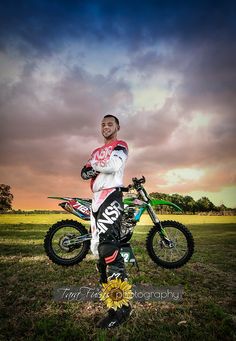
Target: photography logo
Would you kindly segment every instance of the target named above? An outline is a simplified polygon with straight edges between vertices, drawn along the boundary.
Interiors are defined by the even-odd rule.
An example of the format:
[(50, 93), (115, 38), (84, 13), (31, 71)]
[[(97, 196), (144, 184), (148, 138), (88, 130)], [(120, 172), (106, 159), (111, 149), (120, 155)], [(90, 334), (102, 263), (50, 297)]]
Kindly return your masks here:
[[(167, 287), (159, 287), (140, 285), (133, 285), (131, 290), (128, 288), (129, 296), (129, 300), (137, 301), (141, 302), (150, 301), (171, 301), (178, 302), (183, 300), (183, 286)], [(65, 286), (63, 287), (55, 288), (53, 291), (53, 299), (56, 301), (66, 301), (64, 302), (72, 301), (98, 301), (105, 299), (101, 286), (93, 287), (85, 286), (77, 287)], [(118, 286), (116, 291), (120, 291), (120, 286)], [(113, 286), (111, 293), (116, 289)]]

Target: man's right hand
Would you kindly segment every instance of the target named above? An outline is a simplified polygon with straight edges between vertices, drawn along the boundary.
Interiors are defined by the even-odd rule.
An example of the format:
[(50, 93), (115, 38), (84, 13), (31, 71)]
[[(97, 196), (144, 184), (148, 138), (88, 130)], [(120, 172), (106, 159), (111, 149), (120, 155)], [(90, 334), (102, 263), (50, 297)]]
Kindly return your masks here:
[(90, 166), (86, 166), (88, 165), (84, 166), (82, 170), (81, 171), (81, 177), (85, 180), (92, 179), (90, 178), (94, 178), (100, 173), (96, 171)]

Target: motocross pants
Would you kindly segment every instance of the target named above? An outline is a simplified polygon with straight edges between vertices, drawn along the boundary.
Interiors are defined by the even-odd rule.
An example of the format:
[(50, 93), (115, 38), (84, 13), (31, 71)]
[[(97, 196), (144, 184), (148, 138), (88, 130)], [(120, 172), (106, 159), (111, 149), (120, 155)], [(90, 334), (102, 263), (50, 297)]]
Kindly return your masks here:
[(122, 199), (123, 195), (119, 188), (118, 188), (109, 195), (104, 201), (99, 208), (97, 212), (92, 212), (96, 222), (96, 228), (98, 232), (99, 236), (99, 240), (98, 249), (99, 260), (97, 266), (100, 273), (100, 282), (105, 283), (109, 280), (117, 278), (124, 280), (127, 278), (125, 269), (124, 260), (120, 253), (120, 244), (119, 246), (121, 224), (122, 218), (123, 208), (123, 204)]

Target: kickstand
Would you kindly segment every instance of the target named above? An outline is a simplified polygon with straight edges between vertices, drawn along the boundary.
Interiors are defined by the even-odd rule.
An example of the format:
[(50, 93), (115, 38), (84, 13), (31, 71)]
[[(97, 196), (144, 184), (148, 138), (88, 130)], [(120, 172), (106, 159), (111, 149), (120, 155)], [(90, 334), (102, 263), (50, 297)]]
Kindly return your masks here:
[(137, 268), (137, 272), (141, 271), (140, 270), (137, 259), (135, 257), (135, 261), (131, 263), (133, 264), (132, 267), (136, 266)]

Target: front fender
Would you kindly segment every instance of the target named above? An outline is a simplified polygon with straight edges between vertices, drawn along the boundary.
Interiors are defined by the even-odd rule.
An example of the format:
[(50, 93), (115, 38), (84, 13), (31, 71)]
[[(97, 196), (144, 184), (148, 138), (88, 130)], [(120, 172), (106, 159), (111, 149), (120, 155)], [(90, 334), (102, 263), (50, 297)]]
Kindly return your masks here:
[(151, 199), (151, 205), (153, 206), (164, 205), (173, 206), (171, 207), (175, 208), (175, 210), (182, 212), (182, 209), (177, 205), (171, 202), (165, 200), (157, 199)]

